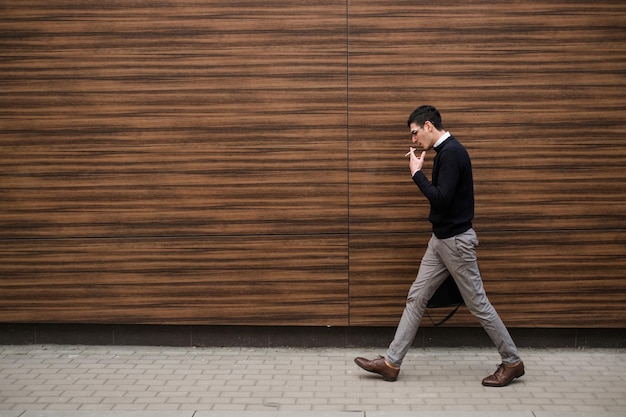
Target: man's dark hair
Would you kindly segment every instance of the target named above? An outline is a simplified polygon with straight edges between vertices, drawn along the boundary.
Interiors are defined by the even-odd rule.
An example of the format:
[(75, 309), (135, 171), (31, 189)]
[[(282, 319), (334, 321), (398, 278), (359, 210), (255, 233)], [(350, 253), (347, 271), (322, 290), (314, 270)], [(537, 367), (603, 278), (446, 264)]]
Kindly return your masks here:
[(414, 110), (410, 116), (407, 123), (409, 126), (414, 123), (421, 127), (425, 124), (426, 121), (430, 121), (434, 127), (438, 130), (444, 130), (442, 123), (441, 116), (439, 112), (435, 107), (428, 105), (423, 105)]

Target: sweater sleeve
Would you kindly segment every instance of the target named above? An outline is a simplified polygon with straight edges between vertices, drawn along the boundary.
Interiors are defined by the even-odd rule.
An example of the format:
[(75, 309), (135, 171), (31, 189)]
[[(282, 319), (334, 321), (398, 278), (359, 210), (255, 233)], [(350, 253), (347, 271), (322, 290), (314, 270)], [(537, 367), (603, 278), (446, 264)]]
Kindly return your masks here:
[(455, 150), (448, 150), (443, 151), (438, 162), (439, 167), (437, 175), (437, 184), (431, 183), (421, 171), (417, 171), (413, 177), (413, 180), (430, 203), (433, 208), (437, 208), (444, 209), (448, 208), (453, 200), (456, 187), (458, 183), (461, 170), (461, 165), (459, 156)]

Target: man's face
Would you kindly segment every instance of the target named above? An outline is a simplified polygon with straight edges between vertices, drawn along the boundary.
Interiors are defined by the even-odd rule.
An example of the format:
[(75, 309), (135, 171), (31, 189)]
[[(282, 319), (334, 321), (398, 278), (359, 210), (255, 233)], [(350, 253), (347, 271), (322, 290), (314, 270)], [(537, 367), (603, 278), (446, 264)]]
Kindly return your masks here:
[(428, 150), (435, 144), (432, 140), (432, 136), (428, 130), (428, 121), (424, 126), (420, 126), (415, 123), (411, 123), (410, 128), (411, 135), (411, 139), (412, 143), (418, 145), (424, 150)]

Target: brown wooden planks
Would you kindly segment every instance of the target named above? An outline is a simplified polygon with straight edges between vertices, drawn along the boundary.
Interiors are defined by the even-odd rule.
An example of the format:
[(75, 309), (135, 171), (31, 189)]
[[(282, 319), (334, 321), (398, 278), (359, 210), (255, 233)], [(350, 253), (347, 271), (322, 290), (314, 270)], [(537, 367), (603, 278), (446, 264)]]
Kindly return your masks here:
[(0, 119), (4, 205), (0, 218), (5, 237), (110, 236), (345, 232), (347, 223), (346, 144), (345, 8), (324, 1), (311, 5), (301, 1), (273, 3), (243, 2), (112, 3), (31, 1), (6, 3), (2, 28), (5, 32), (2, 42), (3, 115)]
[(347, 231), (346, 58), (345, 6), (331, 2), (223, 2), (219, 1), (133, 2), (3, 1), (0, 47), (2, 88), (0, 126), (2, 207), (0, 214), (2, 237), (1, 321), (259, 324), (347, 324)]
[[(125, 2), (6, 0), (0, 6), (0, 301), (1, 321), (24, 321), (294, 325), (395, 325), (429, 235), (428, 205), (409, 178), (405, 153), (410, 143), (405, 119), (417, 104), (433, 103), (442, 110), (446, 127), (465, 144), (473, 158), (476, 193), (476, 228), (482, 243), (479, 255), (488, 293), (508, 325), (526, 327), (623, 327), (626, 322), (623, 280), (626, 218), (624, 98), (626, 7), (618, 2), (475, 2), (445, 1), (432, 5), (405, 1), (237, 1)], [(450, 324), (477, 325), (467, 312), (461, 312)], [(240, 281), (255, 271), (259, 283)]]
[[(351, 282), (351, 325), (395, 325), (399, 320), (407, 291), (429, 237), (428, 204), (409, 177), (407, 160), (403, 156), (411, 144), (405, 119), (420, 104), (435, 104), (442, 112), (445, 127), (467, 147), (473, 159), (476, 196), (475, 226), (483, 243), (479, 255), (487, 289), (505, 321), (513, 327), (623, 327), (626, 323), (624, 269), (626, 212), (626, 130), (624, 126), (624, 96), (626, 7), (618, 3), (550, 2), (439, 2), (433, 7), (404, 1), (376, 2), (353, 0), (350, 5), (349, 41)], [(471, 325), (477, 322), (465, 312), (454, 318), (450, 325)], [(429, 177), (434, 152), (428, 153), (426, 171)], [(415, 242), (414, 233), (419, 236), (413, 253), (407, 241)]]
[[(513, 327), (623, 327), (625, 310), (618, 308), (626, 303), (626, 292), (621, 290), (626, 261), (623, 255), (626, 242), (624, 234), (619, 231), (604, 231), (600, 232), (580, 231), (511, 232), (497, 233), (479, 231), (480, 245), (478, 255), (485, 288), (491, 301), (507, 325)], [(351, 325), (395, 325), (400, 318), (408, 290), (415, 277), (429, 236), (390, 234), (351, 236), (351, 265), (361, 265), (361, 268), (351, 267)], [(479, 326), (477, 321), (463, 307), (448, 324), (452, 326)], [(445, 315), (450, 309), (432, 309), (428, 312), (435, 318)], [(422, 325), (431, 326), (430, 322), (425, 319)]]
[(590, 5), (583, 2), (540, 3), (536, 2), (498, 2), (463, 4), (455, 1), (439, 2), (436, 7), (413, 7), (407, 1), (380, 2), (350, 1), (350, 173), (351, 231), (397, 230), (415, 230), (415, 215), (401, 220), (398, 214), (410, 205), (416, 208), (417, 219), (423, 219), (423, 207), (415, 203), (406, 176), (408, 169), (404, 155), (410, 144), (406, 119), (415, 106), (426, 103), (437, 105), (443, 113), (444, 124), (469, 150), (473, 158), (477, 191), (478, 215), (488, 228), (527, 228), (510, 220), (489, 222), (506, 210), (511, 219), (534, 222), (533, 228), (585, 228), (624, 227), (625, 166), (623, 76), (626, 69), (623, 33), (626, 22), (624, 6), (612, 3)]
[(269, 236), (265, 237), (235, 237), (197, 238), (77, 239), (3, 240), (0, 251), (3, 261), (0, 267), (2, 301), (0, 305), (0, 315), (5, 322), (41, 322), (221, 324), (347, 325), (346, 237)]

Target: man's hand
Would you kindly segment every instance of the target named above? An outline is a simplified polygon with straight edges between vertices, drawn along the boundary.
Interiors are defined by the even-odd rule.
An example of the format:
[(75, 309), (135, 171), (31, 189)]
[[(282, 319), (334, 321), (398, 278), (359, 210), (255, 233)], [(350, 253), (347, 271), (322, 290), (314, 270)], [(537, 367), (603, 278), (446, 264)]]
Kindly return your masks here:
[(422, 152), (419, 158), (415, 155), (416, 148), (410, 147), (410, 151), (405, 155), (410, 157), (409, 165), (411, 176), (414, 176), (416, 172), (422, 169), (424, 163), (424, 159), (426, 154), (426, 150)]

